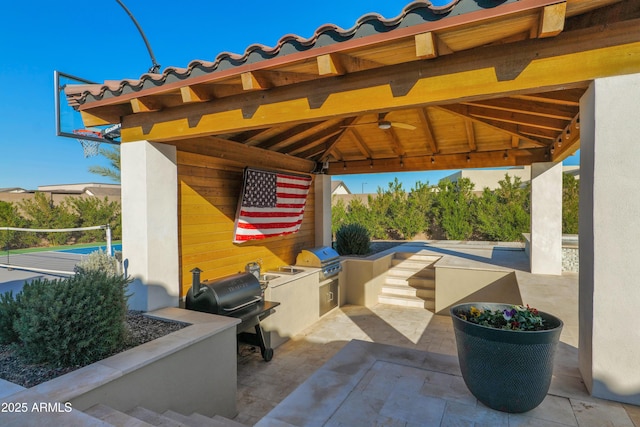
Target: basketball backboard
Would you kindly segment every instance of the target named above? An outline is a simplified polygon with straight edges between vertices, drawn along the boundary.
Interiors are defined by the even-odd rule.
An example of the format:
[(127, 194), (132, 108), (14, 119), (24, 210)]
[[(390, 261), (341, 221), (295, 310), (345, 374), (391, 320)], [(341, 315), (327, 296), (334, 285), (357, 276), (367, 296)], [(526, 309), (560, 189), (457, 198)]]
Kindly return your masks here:
[(82, 143), (86, 156), (97, 154), (97, 146), (101, 143), (116, 144), (120, 144), (120, 124), (101, 126), (97, 126), (85, 127), (80, 112), (69, 105), (64, 92), (66, 85), (80, 85), (95, 84), (94, 82), (57, 71), (54, 71), (54, 77), (55, 83), (56, 135), (64, 137), (76, 139)]

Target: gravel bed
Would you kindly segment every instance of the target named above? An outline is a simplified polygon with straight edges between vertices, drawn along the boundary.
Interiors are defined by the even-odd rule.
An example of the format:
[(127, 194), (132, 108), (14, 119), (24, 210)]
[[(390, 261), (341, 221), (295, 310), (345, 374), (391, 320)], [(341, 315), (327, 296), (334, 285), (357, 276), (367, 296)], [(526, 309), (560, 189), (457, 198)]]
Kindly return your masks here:
[[(82, 367), (78, 366), (58, 368), (40, 364), (30, 364), (23, 362), (21, 358), (17, 357), (12, 349), (11, 345), (0, 345), (0, 378), (27, 388), (34, 386)], [(114, 352), (113, 354), (121, 352), (158, 338), (188, 326), (188, 324), (158, 320), (145, 317), (141, 311), (129, 311), (127, 315), (127, 323), (130, 335), (126, 346)]]

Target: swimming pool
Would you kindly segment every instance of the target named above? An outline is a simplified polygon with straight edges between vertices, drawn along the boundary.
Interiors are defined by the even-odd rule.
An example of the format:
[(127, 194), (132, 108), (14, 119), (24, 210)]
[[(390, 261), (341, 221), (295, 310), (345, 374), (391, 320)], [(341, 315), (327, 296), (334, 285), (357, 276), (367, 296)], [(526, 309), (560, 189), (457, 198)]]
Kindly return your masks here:
[[(58, 252), (69, 253), (82, 255), (86, 255), (98, 250), (106, 251), (106, 245), (98, 245), (94, 246), (61, 250), (55, 251)], [(122, 251), (122, 244), (112, 244), (112, 251), (114, 252), (118, 251)]]

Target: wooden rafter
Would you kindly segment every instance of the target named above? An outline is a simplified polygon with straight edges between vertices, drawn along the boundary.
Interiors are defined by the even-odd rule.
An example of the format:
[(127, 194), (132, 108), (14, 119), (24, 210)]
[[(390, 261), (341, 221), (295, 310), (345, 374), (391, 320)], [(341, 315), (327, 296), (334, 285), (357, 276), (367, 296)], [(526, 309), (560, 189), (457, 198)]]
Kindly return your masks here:
[(355, 144), (356, 146), (365, 157), (368, 158), (372, 159), (374, 157), (373, 153), (369, 148), (364, 140), (358, 131), (354, 128), (350, 128), (349, 130), (353, 136), (355, 140)]
[(422, 124), (422, 128), (428, 148), (430, 149), (431, 153), (438, 153), (438, 148), (437, 144), (432, 127), (432, 124), (427, 113), (426, 109), (422, 108), (418, 108), (417, 110), (420, 120)]
[(512, 136), (524, 139), (533, 144), (543, 146), (547, 144), (535, 137), (527, 136), (527, 134), (523, 132), (522, 126), (518, 125), (488, 120), (470, 116), (468, 112), (468, 108), (464, 109), (462, 105), (448, 105), (444, 106), (434, 107), (456, 115), (464, 119), (469, 119), (493, 128), (494, 130), (506, 133)]
[(470, 152), (471, 151), (476, 151), (477, 149), (476, 138), (472, 120), (466, 119), (465, 118), (464, 122), (467, 139), (468, 144)]

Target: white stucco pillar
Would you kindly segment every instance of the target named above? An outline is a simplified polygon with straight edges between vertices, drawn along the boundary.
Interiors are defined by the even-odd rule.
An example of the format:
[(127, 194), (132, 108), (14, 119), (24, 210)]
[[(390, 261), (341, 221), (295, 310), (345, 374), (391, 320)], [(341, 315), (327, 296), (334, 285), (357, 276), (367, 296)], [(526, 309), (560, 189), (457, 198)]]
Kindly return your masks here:
[(530, 263), (531, 273), (540, 274), (558, 275), (562, 274), (562, 163), (545, 162), (532, 164), (531, 169), (531, 230)]
[(635, 318), (640, 306), (640, 245), (637, 240), (640, 235), (640, 193), (637, 186), (640, 181), (640, 121), (638, 117), (640, 94), (640, 74), (599, 79), (593, 82), (581, 100), (580, 111), (580, 130), (581, 134), (579, 231), (580, 247), (579, 298), (579, 365), (585, 384), (593, 396), (640, 405), (640, 329)]
[(177, 181), (176, 150), (175, 146), (144, 141), (121, 144), (122, 221), (123, 235), (123, 257), (126, 273), (135, 280), (128, 289), (133, 293), (129, 300), (130, 309), (149, 311), (168, 306), (179, 306), (179, 285)]
[(314, 176), (315, 216), (315, 246), (327, 246), (331, 247), (332, 243), (331, 220), (331, 177), (328, 175), (319, 174)]

